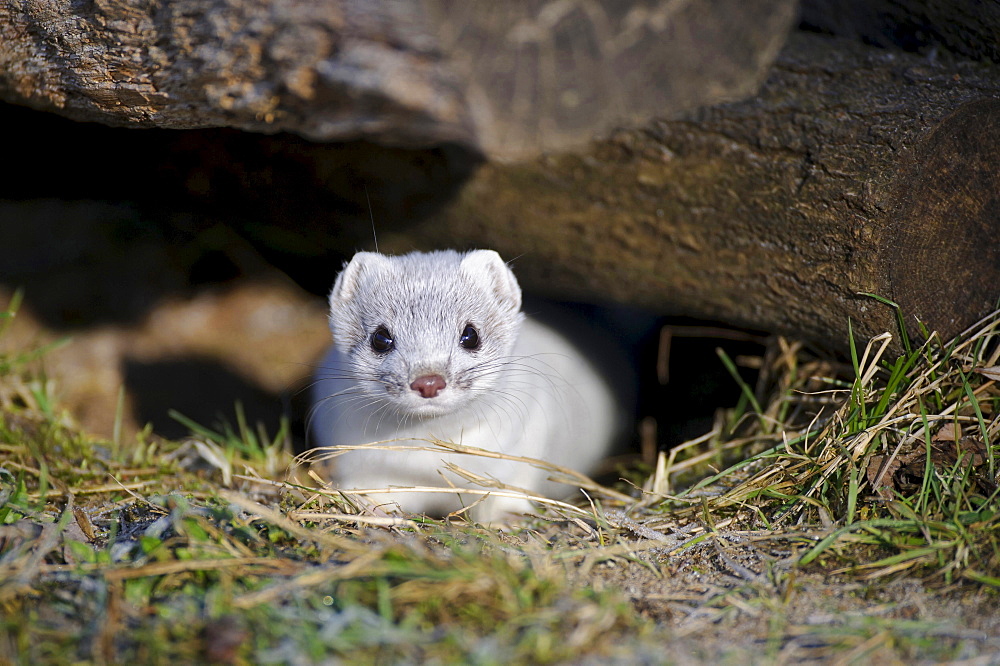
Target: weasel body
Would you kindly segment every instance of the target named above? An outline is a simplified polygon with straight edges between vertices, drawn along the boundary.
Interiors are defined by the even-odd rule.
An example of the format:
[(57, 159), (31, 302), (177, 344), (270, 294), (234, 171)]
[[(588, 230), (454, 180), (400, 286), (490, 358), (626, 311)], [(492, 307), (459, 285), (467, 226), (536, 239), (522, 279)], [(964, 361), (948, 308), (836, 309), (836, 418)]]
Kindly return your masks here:
[[(429, 437), (510, 455), (538, 458), (588, 474), (609, 451), (621, 431), (624, 418), (613, 391), (586, 357), (561, 334), (521, 313), (521, 291), (514, 275), (495, 251), (478, 250), (469, 252), (443, 251), (392, 256), (366, 252), (357, 253), (337, 278), (330, 296), (330, 324), (335, 345), (322, 360), (314, 390), (313, 436), (319, 446), (358, 445), (382, 441), (392, 446), (427, 447)], [(524, 463), (468, 455), (410, 450), (359, 449), (336, 457), (333, 482), (346, 490), (400, 486), (484, 488), (441, 469), (449, 462), (476, 474), (540, 494), (558, 492), (557, 484), (545, 480), (549, 473)], [(369, 497), (379, 505), (397, 504), (407, 511), (440, 514), (471, 504), (479, 495), (392, 492)], [(475, 518), (488, 521), (531, 509), (526, 499), (491, 496), (475, 507)]]

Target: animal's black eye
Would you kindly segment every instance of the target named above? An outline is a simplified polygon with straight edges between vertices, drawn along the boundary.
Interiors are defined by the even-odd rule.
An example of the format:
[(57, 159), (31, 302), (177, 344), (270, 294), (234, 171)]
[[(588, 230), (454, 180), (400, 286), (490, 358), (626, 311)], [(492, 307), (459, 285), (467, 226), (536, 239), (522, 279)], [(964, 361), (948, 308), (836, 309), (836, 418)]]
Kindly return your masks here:
[(464, 329), (460, 338), (460, 345), (464, 348), (470, 350), (474, 350), (478, 348), (480, 343), (478, 331), (469, 323)]
[(394, 341), (388, 329), (384, 326), (379, 326), (372, 334), (370, 340), (371, 349), (377, 353), (386, 353), (390, 351), (394, 348)]

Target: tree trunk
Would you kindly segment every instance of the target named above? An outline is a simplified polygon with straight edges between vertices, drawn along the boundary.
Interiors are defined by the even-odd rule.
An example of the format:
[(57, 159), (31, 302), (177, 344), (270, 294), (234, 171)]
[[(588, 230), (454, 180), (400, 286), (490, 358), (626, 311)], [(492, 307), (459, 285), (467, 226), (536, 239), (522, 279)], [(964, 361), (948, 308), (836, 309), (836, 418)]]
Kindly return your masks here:
[(394, 146), (428, 147), (449, 141), (480, 149), (492, 157), (514, 157), (577, 145), (617, 124), (752, 94), (783, 42), (796, 14), (797, 0), (701, 0), (695, 3), (666, 0), (525, 1), (514, 3), (470, 3), (465, 0), (425, 0), (409, 2), (368, 2), (360, 0), (158, 0), (81, 3), (25, 0), (0, 4), (0, 99), (85, 120), (120, 126), (183, 129), (231, 127), (262, 133), (291, 132), (315, 141), (339, 141), (363, 138)]
[[(843, 348), (849, 319), (863, 336), (896, 330), (893, 310), (865, 293), (893, 300), (901, 306), (911, 333), (916, 319), (949, 336), (994, 306), (1000, 293), (1000, 70), (997, 66), (910, 55), (814, 35), (799, 36), (787, 46), (758, 96), (615, 133), (575, 154), (555, 154), (516, 164), (486, 163), (454, 198), (449, 195), (461, 178), (448, 169), (450, 147), (404, 157), (363, 144), (323, 145), (280, 134), (265, 138), (237, 133), (149, 133), (151, 144), (116, 133), (121, 152), (101, 135), (89, 145), (76, 142), (69, 131), (54, 154), (39, 137), (39, 150), (18, 158), (46, 167), (41, 182), (28, 168), (10, 176), (0, 199), (28, 196), (12, 190), (31, 180), (42, 198), (64, 199), (66, 187), (95, 199), (91, 183), (128, 193), (143, 186), (157, 209), (177, 204), (159, 190), (164, 172), (209, 201), (220, 219), (261, 229), (267, 248), (319, 226), (323, 234), (299, 245), (316, 254), (324, 285), (331, 282), (337, 266), (326, 251), (349, 252), (370, 227), (363, 185), (370, 183), (382, 250), (404, 251), (416, 246), (493, 246), (515, 262), (524, 286), (559, 297), (640, 305), (663, 314), (682, 314), (808, 337)], [(216, 0), (207, 8), (181, 0), (156, 13), (127, 4), (25, 4), (22, 14), (0, 6), (0, 95), (78, 118), (163, 127), (221, 125), (310, 135), (312, 122), (397, 143), (471, 141), (471, 120), (450, 124), (460, 106), (425, 39), (379, 24), (332, 39), (361, 14), (339, 16), (325, 3), (323, 17), (310, 18), (318, 5), (291, 0), (252, 9), (236, 0)], [(423, 78), (412, 85), (442, 94), (430, 107), (394, 102), (385, 90), (355, 106), (333, 103), (356, 87), (310, 87), (311, 75), (365, 50), (363, 35), (370, 35), (380, 68), (392, 59), (392, 48), (426, 54)], [(433, 215), (383, 232), (378, 181), (420, 185), (420, 192), (405, 191), (397, 210), (414, 210), (413, 201), (437, 196)], [(369, 81), (411, 81), (390, 68)], [(343, 190), (361, 207), (345, 214)], [(300, 280), (298, 262), (282, 266)], [(89, 20), (72, 12), (92, 8)], [(294, 234), (270, 233), (281, 224)], [(194, 15), (229, 19), (195, 21)]]
[(1000, 3), (977, 0), (802, 0), (800, 14), (803, 25), (812, 30), (848, 38), (879, 46), (923, 53), (933, 57), (946, 56), (949, 52), (971, 60), (988, 60), (1000, 64)]
[(95, 121), (114, 126), (181, 129), (231, 127), (266, 133), (288, 131), (319, 140), (346, 139), (375, 134), (394, 144), (424, 146), (437, 141), (475, 142), (463, 95), (444, 55), (430, 42), (420, 3), (366, 3), (360, 0), (197, 0), (77, 3), (24, 0), (0, 5), (0, 99), (55, 112), (75, 120)]
[(903, 310), (910, 333), (918, 332), (914, 317), (944, 335), (954, 334), (994, 307), (1000, 294), (1000, 74), (995, 67), (970, 63), (947, 66), (927, 59), (823, 37), (801, 35), (789, 43), (757, 98), (703, 110), (681, 120), (661, 122), (596, 143), (584, 154), (549, 157), (514, 166), (485, 165), (469, 183), (454, 204), (421, 228), (423, 244), (490, 245), (515, 260), (522, 283), (557, 296), (633, 304), (664, 313), (693, 315), (765, 330), (788, 332), (844, 348), (849, 319), (863, 336), (898, 330), (892, 309), (864, 293), (894, 300)]

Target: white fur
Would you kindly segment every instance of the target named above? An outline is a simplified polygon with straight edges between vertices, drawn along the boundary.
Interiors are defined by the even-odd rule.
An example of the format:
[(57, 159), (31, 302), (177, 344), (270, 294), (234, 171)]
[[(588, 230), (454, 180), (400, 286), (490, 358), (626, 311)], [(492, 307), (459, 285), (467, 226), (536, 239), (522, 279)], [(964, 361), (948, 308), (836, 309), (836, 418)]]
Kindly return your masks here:
[[(563, 335), (521, 314), (521, 291), (513, 274), (495, 251), (480, 250), (464, 253), (441, 251), (392, 257), (366, 252), (356, 254), (337, 278), (330, 296), (330, 324), (335, 344), (322, 361), (314, 390), (313, 436), (318, 446), (353, 445), (400, 439), (392, 445), (427, 446), (428, 437), (517, 456), (538, 458), (587, 473), (607, 454), (623, 423), (613, 391), (590, 363)], [(392, 486), (447, 486), (439, 471), (446, 460), (473, 472), (538, 493), (549, 494), (567, 491), (546, 479), (549, 473), (526, 464), (459, 454), (374, 450), (356, 450), (336, 458), (333, 481), (342, 488), (378, 488)], [(393, 493), (371, 497), (386, 509), (394, 503), (411, 512), (442, 513), (471, 503), (479, 497), (444, 494)], [(475, 507), (475, 518), (486, 521), (531, 509), (527, 500), (492, 497)], [(414, 378), (438, 373), (447, 384), (435, 397), (425, 398), (409, 387)], [(386, 354), (372, 350), (371, 335), (382, 325), (390, 332), (395, 347)], [(479, 334), (480, 348), (472, 352), (458, 344), (464, 328), (471, 324)], [(478, 487), (448, 472), (445, 477), (457, 487)]]

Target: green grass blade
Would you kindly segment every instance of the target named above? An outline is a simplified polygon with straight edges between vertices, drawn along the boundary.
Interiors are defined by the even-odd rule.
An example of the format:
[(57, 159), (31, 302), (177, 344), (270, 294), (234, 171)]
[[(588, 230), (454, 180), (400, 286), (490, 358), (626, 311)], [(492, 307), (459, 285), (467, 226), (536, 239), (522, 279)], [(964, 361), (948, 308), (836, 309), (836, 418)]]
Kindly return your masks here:
[(764, 417), (763, 412), (753, 390), (742, 378), (736, 365), (724, 350), (721, 347), (716, 349), (716, 353), (729, 373), (739, 386), (742, 394), (751, 406), (755, 415), (757, 418), (761, 429), (765, 434), (771, 431), (770, 426)]

